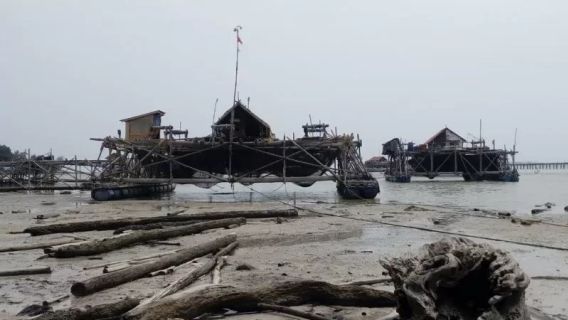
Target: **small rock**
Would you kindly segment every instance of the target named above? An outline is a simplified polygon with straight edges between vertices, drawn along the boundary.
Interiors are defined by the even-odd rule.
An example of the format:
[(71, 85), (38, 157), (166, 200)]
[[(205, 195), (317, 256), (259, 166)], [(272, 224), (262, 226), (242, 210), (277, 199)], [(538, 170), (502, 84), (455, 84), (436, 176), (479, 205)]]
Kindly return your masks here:
[(55, 205), (55, 202), (43, 202), (40, 204), (45, 205)]
[(565, 206), (564, 209), (565, 212), (568, 212), (568, 206)]
[(533, 214), (539, 214), (547, 210), (543, 209), (532, 209), (531, 212)]
[(60, 194), (63, 195), (67, 195), (73, 193), (71, 191), (67, 190), (65, 191), (61, 191)]
[(18, 209), (20, 210), (12, 210), (11, 213), (13, 214), (26, 213), (26, 211), (24, 210)]
[(281, 276), (288, 276), (288, 274), (286, 273), (282, 273)]
[(511, 215), (511, 213), (510, 212), (500, 211), (502, 212), (498, 212), (497, 215), (501, 217), (510, 217)]

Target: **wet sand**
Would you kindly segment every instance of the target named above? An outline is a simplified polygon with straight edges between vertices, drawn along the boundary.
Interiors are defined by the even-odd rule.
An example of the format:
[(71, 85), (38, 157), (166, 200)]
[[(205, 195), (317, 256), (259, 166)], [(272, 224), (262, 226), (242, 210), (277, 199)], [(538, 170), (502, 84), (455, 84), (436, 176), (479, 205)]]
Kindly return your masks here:
[[(444, 207), (424, 206), (407, 211), (409, 204), (381, 204), (355, 201), (338, 203), (301, 203), (300, 218), (287, 219), (280, 224), (274, 219), (248, 220), (246, 225), (233, 229), (216, 229), (199, 234), (169, 240), (186, 246), (230, 233), (236, 233), (241, 245), (228, 260), (228, 264), (222, 271), (222, 283), (246, 286), (261, 284), (277, 279), (296, 278), (322, 280), (337, 284), (382, 277), (383, 270), (379, 263), (380, 258), (403, 255), (418, 250), (422, 245), (441, 239), (445, 232), (512, 241), (506, 242), (471, 238), (476, 241), (488, 243), (511, 252), (530, 276), (568, 276), (568, 227), (565, 216), (544, 216), (548, 222), (561, 224), (559, 226), (541, 223), (526, 225), (514, 223), (507, 217), (499, 217), (496, 213)], [(111, 218), (154, 216), (183, 209), (189, 214), (210, 211), (252, 209), (287, 208), (281, 202), (243, 203), (211, 203), (168, 200), (129, 200), (99, 203), (90, 201), (88, 193), (74, 192), (68, 195), (11, 193), (0, 194), (0, 246), (39, 242), (64, 237), (60, 234), (32, 237), (26, 234), (9, 234), (9, 232), (22, 230), (29, 225)], [(0, 319), (8, 318), (29, 304), (55, 299), (68, 294), (73, 282), (101, 274), (102, 268), (82, 270), (87, 267), (176, 249), (180, 247), (163, 245), (139, 245), (91, 257), (61, 259), (49, 258), (37, 260), (43, 253), (41, 249), (0, 254), (0, 270), (41, 265), (51, 266), (53, 274), (5, 277), (0, 280)], [(188, 266), (171, 274), (138, 280), (84, 297), (71, 297), (53, 306), (59, 308), (107, 303), (126, 297), (145, 297), (180, 277), (192, 267)], [(568, 281), (544, 280), (533, 279), (527, 291), (527, 304), (552, 315), (568, 315)], [(391, 309), (376, 309), (317, 307), (303, 306), (307, 310), (312, 310), (331, 317), (340, 315), (345, 319), (376, 319), (391, 312)], [(276, 314), (247, 314), (229, 317), (231, 319), (290, 319)], [(76, 233), (83, 237), (96, 238), (112, 235), (112, 230)], [(38, 221), (33, 218), (38, 214), (61, 214), (56, 217)], [(255, 268), (249, 271), (236, 271), (235, 267), (245, 262)], [(510, 242), (515, 242), (562, 248), (567, 250), (549, 249)], [(209, 282), (209, 276), (203, 276), (197, 284)], [(531, 217), (524, 215), (522, 219), (538, 219), (540, 216)], [(438, 232), (424, 231), (419, 228), (428, 228)]]

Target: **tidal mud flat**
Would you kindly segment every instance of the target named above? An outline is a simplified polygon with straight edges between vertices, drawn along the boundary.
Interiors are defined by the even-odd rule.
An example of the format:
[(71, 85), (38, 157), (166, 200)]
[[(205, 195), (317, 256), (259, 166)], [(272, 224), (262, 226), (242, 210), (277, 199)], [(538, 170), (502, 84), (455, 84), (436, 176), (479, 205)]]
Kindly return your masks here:
[[(385, 277), (379, 259), (410, 254), (424, 245), (452, 235), (468, 236), (476, 242), (485, 242), (511, 253), (532, 280), (527, 290), (527, 304), (559, 319), (566, 319), (568, 312), (568, 292), (566, 288), (568, 273), (568, 227), (565, 216), (543, 215), (536, 216), (522, 215), (510, 217), (507, 213), (406, 204), (381, 204), (358, 201), (349, 201), (338, 203), (298, 203), (300, 216), (288, 218), (247, 219), (246, 224), (230, 229), (217, 228), (191, 235), (173, 238), (161, 242), (139, 244), (95, 255), (69, 258), (45, 257), (42, 249), (6, 252), (0, 253), (0, 270), (45, 266), (50, 267), (52, 273), (1, 277), (0, 285), (0, 318), (11, 319), (26, 306), (64, 298), (52, 305), (53, 309), (105, 304), (125, 298), (146, 298), (183, 276), (195, 267), (187, 263), (173, 272), (152, 277), (145, 277), (82, 297), (69, 294), (73, 283), (101, 275), (105, 265), (118, 266), (114, 262), (124, 261), (188, 247), (226, 235), (236, 234), (240, 245), (227, 259), (220, 273), (222, 284), (238, 286), (258, 286), (274, 281), (299, 279), (324, 281), (334, 284), (342, 284)], [(38, 194), (10, 193), (0, 194), (0, 238), (1, 248), (71, 239), (96, 239), (113, 236), (112, 230), (82, 232), (33, 236), (17, 232), (30, 226), (107, 219), (153, 217), (171, 214), (187, 214), (239, 210), (290, 209), (282, 202), (242, 203), (217, 203), (178, 201), (174, 198), (163, 200), (129, 200), (110, 202), (91, 202), (88, 193), (74, 192), (70, 194)], [(394, 308), (364, 308), (303, 305), (298, 310), (310, 311), (334, 319), (378, 319), (392, 312)], [(225, 315), (234, 319), (287, 319), (291, 317), (273, 313)], [(193, 286), (212, 282), (209, 274), (201, 277)], [(373, 288), (393, 290), (388, 284), (377, 284)]]

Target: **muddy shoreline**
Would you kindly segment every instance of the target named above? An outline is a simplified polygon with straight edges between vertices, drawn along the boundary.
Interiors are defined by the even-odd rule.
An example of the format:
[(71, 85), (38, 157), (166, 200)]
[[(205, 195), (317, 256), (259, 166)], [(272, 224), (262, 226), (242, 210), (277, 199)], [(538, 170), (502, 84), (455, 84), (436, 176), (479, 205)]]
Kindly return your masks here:
[[(540, 217), (520, 216), (516, 220), (496, 212), (454, 208), (393, 203), (383, 204), (356, 201), (339, 203), (300, 203), (300, 217), (285, 219), (279, 223), (274, 219), (249, 220), (246, 225), (231, 230), (217, 229), (174, 239), (183, 246), (236, 232), (241, 245), (228, 260), (228, 264), (223, 270), (223, 283), (238, 285), (255, 285), (278, 279), (295, 278), (321, 280), (338, 284), (381, 277), (383, 270), (378, 261), (384, 257), (401, 255), (417, 250), (424, 244), (438, 240), (450, 233), (477, 236), (471, 240), (489, 243), (496, 247), (510, 251), (530, 276), (568, 276), (568, 228), (563, 217), (546, 217), (546, 223), (539, 223)], [(60, 234), (32, 237), (26, 234), (10, 234), (31, 225), (114, 218), (156, 216), (183, 209), (187, 214), (211, 211), (286, 208), (282, 202), (242, 203), (214, 203), (166, 200), (128, 200), (112, 202), (91, 202), (87, 192), (74, 192), (70, 194), (42, 194), (8, 193), (0, 194), (0, 242), (4, 246), (58, 239), (65, 236)], [(44, 253), (39, 249), (25, 251), (0, 253), (0, 270), (41, 265), (51, 266), (52, 274), (4, 277), (0, 283), (0, 319), (8, 319), (29, 304), (55, 299), (68, 294), (72, 283), (101, 273), (102, 268), (83, 269), (110, 262), (124, 260), (179, 248), (166, 245), (139, 245), (91, 257), (60, 259), (50, 258), (37, 260)], [(180, 277), (185, 271), (181, 269), (171, 274), (138, 280), (85, 297), (70, 297), (55, 305), (55, 309), (76, 306), (94, 305), (111, 302), (124, 297), (145, 297)], [(568, 315), (568, 292), (565, 281), (534, 279), (527, 290), (527, 304), (551, 315)], [(331, 316), (341, 315), (344, 319), (375, 319), (392, 311), (392, 309), (374, 309), (315, 307), (315, 311)], [(288, 319), (276, 314), (250, 314), (229, 317), (236, 319)], [(112, 235), (112, 231), (77, 232), (83, 237), (96, 238)], [(235, 270), (243, 262), (255, 268), (245, 271)], [(47, 215), (48, 219), (33, 219), (39, 214)], [(198, 284), (209, 281), (209, 277), (204, 275)], [(543, 248), (538, 246), (553, 247), (558, 249)], [(489, 238), (506, 241), (485, 240)]]

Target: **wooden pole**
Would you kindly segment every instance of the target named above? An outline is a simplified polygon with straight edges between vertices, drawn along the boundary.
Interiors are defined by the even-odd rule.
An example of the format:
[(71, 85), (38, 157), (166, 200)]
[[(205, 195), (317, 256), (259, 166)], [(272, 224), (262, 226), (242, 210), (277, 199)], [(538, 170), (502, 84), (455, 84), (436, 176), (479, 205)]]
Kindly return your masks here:
[(135, 231), (131, 233), (106, 238), (90, 240), (77, 243), (65, 244), (44, 249), (44, 252), (52, 257), (63, 258), (92, 255), (108, 252), (136, 244), (147, 242), (153, 240), (160, 240), (194, 234), (209, 229), (228, 227), (234, 225), (240, 225), (246, 223), (245, 218), (233, 218), (216, 220), (178, 227), (165, 229)]
[(7, 270), (0, 270), (0, 276), (10, 276), (23, 275), (42, 274), (51, 273), (51, 268), (48, 266), (43, 266), (39, 267), (36, 267), (26, 268)]
[(228, 254), (238, 246), (238, 242), (234, 242), (222, 249), (212, 258), (207, 260), (205, 263), (193, 270), (183, 277), (174, 282), (170, 283), (167, 287), (153, 295), (153, 296), (141, 302), (137, 307), (130, 311), (125, 316), (126, 319), (140, 315), (145, 313), (149, 304), (153, 302), (180, 291), (196, 281), (202, 276), (210, 272), (216, 265), (218, 259)]
[(178, 222), (202, 220), (214, 220), (243, 217), (248, 219), (257, 218), (290, 217), (297, 217), (299, 212), (295, 209), (276, 209), (274, 210), (257, 210), (225, 211), (209, 212), (190, 214), (183, 214), (172, 216), (162, 216), (143, 218), (133, 218), (111, 219), (63, 223), (28, 227), (22, 232), (29, 233), (33, 236), (56, 233), (79, 232), (98, 230), (112, 230), (127, 226), (152, 224), (164, 222)]
[(77, 240), (75, 239), (59, 239), (55, 240), (41, 243), (37, 243), (25, 244), (16, 246), (0, 247), (0, 252), (5, 252), (20, 251), (37, 249), (41, 249), (53, 246), (77, 242)]
[(138, 279), (147, 275), (154, 271), (160, 270), (174, 265), (178, 265), (220, 249), (236, 241), (236, 235), (229, 235), (182, 250), (170, 255), (164, 256), (157, 260), (133, 266), (117, 271), (105, 274), (79, 282), (74, 283), (71, 288), (71, 293), (76, 296), (83, 296), (105, 289)]

